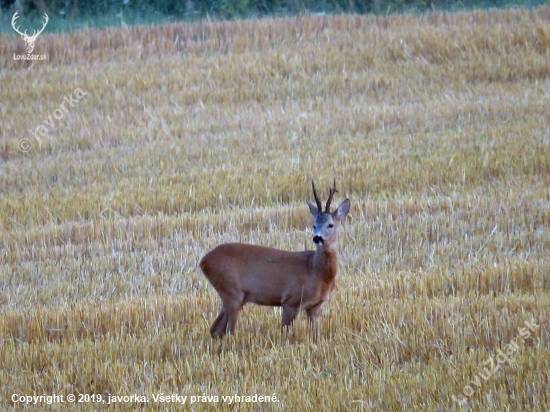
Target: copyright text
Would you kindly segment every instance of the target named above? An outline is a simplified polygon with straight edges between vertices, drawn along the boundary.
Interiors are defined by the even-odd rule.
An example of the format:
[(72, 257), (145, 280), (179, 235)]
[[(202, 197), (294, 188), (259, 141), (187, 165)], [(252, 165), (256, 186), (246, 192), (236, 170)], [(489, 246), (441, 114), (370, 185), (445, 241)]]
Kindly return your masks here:
[(181, 404), (212, 403), (222, 403), (226, 404), (243, 403), (274, 403), (279, 402), (276, 394), (268, 395), (238, 395), (238, 394), (218, 396), (204, 393), (200, 395), (188, 395), (157, 393), (149, 396), (133, 394), (131, 395), (123, 395), (81, 394), (70, 394), (32, 395), (12, 394), (11, 401), (15, 404), (37, 405), (42, 404), (51, 405), (57, 403), (99, 403), (103, 404), (128, 403), (147, 403), (151, 401), (155, 403), (177, 403)]

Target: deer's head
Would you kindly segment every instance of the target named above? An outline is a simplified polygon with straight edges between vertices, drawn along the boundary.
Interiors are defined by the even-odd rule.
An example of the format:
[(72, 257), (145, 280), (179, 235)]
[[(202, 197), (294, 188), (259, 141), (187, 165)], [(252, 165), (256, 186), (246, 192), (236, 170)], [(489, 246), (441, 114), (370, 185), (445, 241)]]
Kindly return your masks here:
[(38, 32), (34, 30), (32, 35), (27, 35), (27, 32), (20, 32), (18, 25), (16, 28), (16, 21), (18, 17), (18, 12), (17, 10), (12, 19), (11, 23), (13, 28), (17, 33), (21, 35), (26, 44), (26, 49), (28, 54), (31, 54), (34, 48), (35, 42), (40, 33), (44, 30), (49, 20), (48, 14), (44, 13), (44, 21), (43, 26)]
[(341, 225), (341, 223), (346, 217), (349, 212), (350, 207), (350, 203), (349, 199), (345, 199), (337, 208), (334, 212), (330, 212), (330, 207), (334, 194), (337, 192), (334, 181), (327, 200), (324, 212), (322, 209), (322, 205), (313, 181), (312, 182), (312, 187), (316, 205), (312, 204), (309, 200), (307, 202), (314, 219), (313, 229), (314, 231), (313, 242), (319, 246), (324, 245), (329, 246), (335, 243), (337, 238), (338, 230)]

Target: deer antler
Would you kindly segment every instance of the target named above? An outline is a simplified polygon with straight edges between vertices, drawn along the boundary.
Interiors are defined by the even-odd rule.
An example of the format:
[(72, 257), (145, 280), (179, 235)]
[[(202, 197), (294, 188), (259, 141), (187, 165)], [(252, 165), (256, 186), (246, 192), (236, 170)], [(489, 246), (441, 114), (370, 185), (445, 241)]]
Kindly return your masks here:
[(19, 26), (15, 27), (16, 21), (19, 17), (18, 15), (18, 11), (17, 10), (11, 21), (13, 29), (20, 35), (31, 39), (34, 38), (38, 37), (38, 36), (45, 28), (49, 20), (49, 18), (47, 14), (45, 12), (43, 17), (44, 19), (43, 27), (37, 32), (34, 30), (32, 35), (31, 36), (27, 35), (27, 31), (23, 32), (19, 31)]
[(319, 213), (322, 213), (322, 205), (320, 200), (319, 199), (317, 191), (314, 184), (314, 182), (312, 179), (312, 187), (315, 200), (318, 210)]
[(330, 205), (334, 195), (337, 191), (335, 184), (335, 179), (334, 179), (332, 188), (330, 188), (330, 193), (328, 199), (326, 203), (325, 210), (326, 213), (330, 213)]
[(18, 17), (18, 12), (17, 10), (13, 16), (11, 23), (13, 28), (16, 32), (22, 36), (27, 36), (26, 31), (23, 33), (19, 31), (19, 27), (16, 27), (15, 25), (17, 20), (19, 16)]
[(37, 37), (45, 28), (49, 20), (48, 14), (44, 13), (44, 20), (43, 27), (36, 33), (33, 32), (33, 37), (35, 36)]

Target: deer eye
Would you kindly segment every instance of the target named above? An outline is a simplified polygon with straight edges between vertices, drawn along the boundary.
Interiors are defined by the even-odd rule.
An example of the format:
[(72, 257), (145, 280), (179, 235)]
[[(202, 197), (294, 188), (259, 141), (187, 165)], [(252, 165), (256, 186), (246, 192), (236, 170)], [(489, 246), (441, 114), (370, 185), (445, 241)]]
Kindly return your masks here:
[(329, 224), (328, 226), (329, 228), (333, 228), (335, 226), (333, 224)]

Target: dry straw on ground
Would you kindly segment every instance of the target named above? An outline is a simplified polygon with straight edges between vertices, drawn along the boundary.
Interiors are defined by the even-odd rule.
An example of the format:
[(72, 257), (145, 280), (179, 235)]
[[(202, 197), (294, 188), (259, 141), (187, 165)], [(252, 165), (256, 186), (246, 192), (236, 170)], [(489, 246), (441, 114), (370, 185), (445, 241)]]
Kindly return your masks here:
[[(544, 411), (549, 410), (550, 212), (550, 8), (383, 17), (341, 16), (94, 30), (38, 37), (34, 52), (50, 56), (47, 62), (27, 63), (11, 59), (25, 47), (20, 37), (1, 36), (0, 141), (0, 405), (19, 409), (11, 395), (89, 394), (148, 397), (147, 410), (180, 409), (154, 401), (153, 394), (199, 396), (248, 395), (276, 395), (277, 403), (240, 403), (239, 410)], [(207, 330), (219, 308), (218, 296), (196, 267), (201, 255), (223, 241), (244, 241), (292, 250), (312, 248), (307, 204), (312, 176), (324, 188), (336, 177), (340, 191), (337, 201), (349, 195), (353, 208), (340, 240), (340, 270), (335, 291), (321, 320), (321, 340), (310, 341), (304, 316), (296, 322), (296, 341), (280, 341), (278, 308), (244, 307), (236, 337), (212, 342)], [(50, 127), (40, 146), (32, 134), (77, 87), (87, 93)], [(483, 370), (513, 341), (517, 343), (514, 360), (490, 375)], [(98, 410), (103, 404), (55, 404), (56, 410)], [(539, 324), (527, 339), (517, 339), (526, 320)], [(134, 410), (139, 404), (120, 402), (109, 410)], [(196, 403), (185, 410), (212, 410), (213, 403)], [(24, 137), (34, 146), (25, 154), (17, 147)]]

